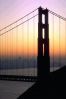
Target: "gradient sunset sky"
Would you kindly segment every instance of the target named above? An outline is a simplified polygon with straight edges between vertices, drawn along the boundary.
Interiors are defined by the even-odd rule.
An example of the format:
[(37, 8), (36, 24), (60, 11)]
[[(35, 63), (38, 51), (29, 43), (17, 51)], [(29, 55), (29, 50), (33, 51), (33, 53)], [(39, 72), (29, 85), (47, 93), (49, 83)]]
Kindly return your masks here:
[(9, 24), (10, 23), (11, 23), (21, 17), (25, 15), (31, 11), (39, 7), (40, 6), (44, 7), (42, 8), (47, 8), (65, 17), (66, 17), (66, 0), (0, 0), (0, 28), (1, 28)]
[[(55, 12), (59, 14), (64, 17), (66, 17), (66, 0), (0, 0), (0, 29), (4, 27), (5, 26), (6, 26), (20, 18), (25, 15), (32, 11), (40, 6), (44, 7), (42, 8), (46, 8), (50, 9), (50, 10)], [(58, 55), (59, 53), (59, 39), (58, 41), (59, 37), (59, 29), (57, 29), (56, 27), (60, 28), (59, 27), (59, 25), (58, 21), (56, 21), (55, 26), (56, 29), (54, 32), (55, 38), (54, 36), (54, 49), (55, 55)], [(65, 53), (65, 47), (66, 46), (62, 44), (61, 46), (63, 45), (63, 46), (61, 50), (62, 50), (63, 56)], [(2, 50), (4, 49), (5, 49), (5, 43), (4, 45), (5, 40), (3, 41), (2, 39), (3, 47), (2, 45), (3, 49), (1, 49), (3, 54), (3, 51), (7, 51), (6, 50)], [(52, 42), (53, 37), (52, 39), (53, 33), (52, 35), (53, 31), (52, 29), (50, 36), (51, 37), (51, 43)], [(31, 51), (31, 55), (33, 51), (32, 49), (34, 48), (31, 47), (33, 44), (33, 43), (30, 45), (32, 52)], [(20, 44), (21, 44), (20, 41), (20, 36), (19, 38), (19, 46), (22, 46)], [(53, 50), (53, 48), (52, 43), (51, 44), (51, 51)], [(64, 30), (64, 34), (65, 32), (66, 31), (62, 28), (61, 31), (62, 33), (63, 31)], [(21, 55), (21, 52), (20, 47), (18, 49)], [(25, 46), (25, 53), (27, 53), (26, 50), (27, 49)], [(64, 41), (62, 38), (61, 42), (62, 40), (64, 43), (65, 44), (65, 39)], [(12, 48), (9, 47), (9, 49), (7, 49), (8, 51)], [(61, 36), (65, 37), (65, 34), (63, 35), (60, 36), (63, 37)], [(6, 41), (8, 45), (9, 45), (8, 41)], [(14, 42), (15, 46), (16, 48), (16, 45)], [(32, 31), (33, 30), (29, 31), (32, 32)], [(57, 33), (56, 36), (55, 33), (56, 33)], [(30, 39), (32, 39), (31, 36)], [(35, 48), (37, 46), (36, 44)], [(12, 40), (15, 42), (13, 39)], [(21, 31), (20, 29), (19, 31)], [(32, 42), (31, 40), (30, 42)], [(52, 52), (50, 52), (52, 53), (54, 52)], [(15, 39), (16, 41), (16, 38)]]

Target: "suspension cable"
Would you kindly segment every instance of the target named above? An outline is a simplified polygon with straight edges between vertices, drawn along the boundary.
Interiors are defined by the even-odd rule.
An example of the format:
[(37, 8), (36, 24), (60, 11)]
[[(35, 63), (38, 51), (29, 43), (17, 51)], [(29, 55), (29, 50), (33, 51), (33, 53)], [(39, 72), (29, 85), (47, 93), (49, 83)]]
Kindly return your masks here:
[(50, 13), (63, 20), (66, 21), (66, 18), (65, 18), (58, 14), (48, 9), (49, 13)]
[(5, 32), (4, 32), (1, 34), (0, 35), (1, 36), (14, 29), (15, 28), (16, 28), (30, 20), (38, 15), (37, 13), (36, 15), (23, 22), (17, 25), (10, 29)]
[(1, 29), (0, 30), (1, 31), (9, 27), (14, 24), (23, 19), (27, 16), (31, 14), (37, 10), (38, 8), (34, 10), (24, 16), (25, 17), (20, 18), (16, 21), (3, 28)]

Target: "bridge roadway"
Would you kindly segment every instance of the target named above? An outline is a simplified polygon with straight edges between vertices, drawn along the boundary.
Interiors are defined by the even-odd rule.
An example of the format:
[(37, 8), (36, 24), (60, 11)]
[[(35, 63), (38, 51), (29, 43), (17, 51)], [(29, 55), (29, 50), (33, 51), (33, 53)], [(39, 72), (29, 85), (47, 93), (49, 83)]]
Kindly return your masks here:
[(18, 97), (23, 93), (34, 84), (34, 82), (30, 82), (16, 81), (12, 81), (0, 80), (0, 99), (17, 99), (17, 97)]

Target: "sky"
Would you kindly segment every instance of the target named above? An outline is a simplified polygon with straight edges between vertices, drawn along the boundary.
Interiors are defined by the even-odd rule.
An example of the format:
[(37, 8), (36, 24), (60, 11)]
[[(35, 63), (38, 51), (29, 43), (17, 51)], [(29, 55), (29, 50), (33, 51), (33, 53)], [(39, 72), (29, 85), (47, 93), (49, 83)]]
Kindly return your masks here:
[[(64, 17), (66, 17), (66, 0), (0, 0), (0, 30), (2, 28), (5, 26), (9, 25), (11, 23), (22, 17), (40, 6), (44, 8), (47, 8), (50, 9), (51, 11), (53, 11)], [(58, 47), (59, 47), (59, 41), (58, 40), (59, 39), (59, 33), (56, 32), (59, 32), (59, 29), (57, 29), (57, 31), (54, 31), (55, 32), (54, 35), (56, 36), (54, 37), (54, 42), (56, 43), (54, 45), (55, 54), (57, 55), (59, 53), (59, 48)], [(30, 52), (32, 54), (33, 51), (33, 48), (32, 49), (33, 41), (31, 39), (33, 38), (30, 37), (30, 39), (31, 41), (30, 42), (32, 42), (30, 46), (30, 48), (32, 50), (32, 52)], [(9, 40), (7, 40), (5, 41), (5, 40), (2, 41), (2, 43), (7, 42), (8, 43), (8, 46), (9, 46), (9, 43), (8, 43), (9, 42)], [(58, 23), (59, 21), (56, 22), (55, 27), (56, 28), (56, 26), (58, 26), (58, 28), (59, 28), (59, 23)], [(21, 38), (20, 38), (21, 36), (19, 36), (19, 42), (18, 43), (19, 43), (19, 46), (21, 46), (21, 43), (20, 42), (22, 42), (20, 41)], [(3, 53), (3, 51), (2, 50), (5, 49), (5, 45), (7, 44), (5, 43), (5, 45), (2, 46), (3, 47), (3, 49), (1, 49), (2, 52), (1, 53)], [(25, 53), (27, 53), (27, 45), (25, 45)], [(62, 52), (65, 53), (65, 48), (64, 47), (65, 45), (63, 47)], [(15, 40), (14, 40), (14, 37), (11, 42), (14, 41), (15, 43), (16, 37), (15, 37)], [(10, 51), (11, 47), (8, 47), (8, 49), (7, 50)], [(16, 49), (16, 44), (14, 43), (14, 45), (11, 46), (15, 46), (15, 49)], [(18, 49), (21, 55), (21, 50), (19, 49), (20, 47)], [(29, 30), (30, 32), (32, 32), (32, 35), (33, 35), (33, 33), (32, 30)], [(65, 36), (65, 34), (64, 35), (61, 35), (61, 38), (62, 36), (64, 37)], [(50, 34), (50, 37), (52, 37), (52, 34)], [(51, 47), (53, 51), (53, 48), (52, 48), (53, 46)], [(62, 33), (63, 29), (61, 30)], [(21, 31), (21, 29), (18, 30)], [(26, 30), (24, 31), (26, 33)], [(55, 33), (58, 33), (55, 35)], [(9, 39), (10, 39), (10, 36), (9, 36)], [(28, 42), (25, 40), (25, 42)], [(5, 51), (4, 53), (6, 53)], [(52, 33), (52, 30), (51, 33)], [(23, 33), (24, 36), (24, 33)], [(50, 38), (53, 39), (53, 38)], [(3, 50), (6, 51), (6, 50)], [(15, 30), (14, 31), (15, 32)], [(64, 33), (66, 33), (64, 32)], [(15, 35), (15, 33), (14, 34)], [(1, 39), (3, 39), (1, 38)], [(52, 40), (51, 41), (52, 42)], [(11, 52), (11, 53), (13, 53)], [(17, 54), (15, 53), (15, 54)], [(55, 19), (56, 20), (56, 19)], [(64, 24), (64, 23), (63, 23)], [(33, 27), (32, 27), (33, 28)], [(27, 28), (26, 28), (27, 29)], [(65, 31), (65, 30), (64, 30)], [(21, 32), (20, 32), (21, 33)], [(27, 34), (26, 34), (27, 35)], [(64, 41), (65, 42), (65, 41)], [(64, 43), (65, 44), (65, 43)], [(36, 46), (35, 46), (36, 47)], [(13, 49), (12, 49), (13, 50)], [(37, 51), (36, 51), (37, 52)], [(10, 52), (9, 52), (10, 53)], [(23, 52), (22, 52), (23, 53)], [(36, 54), (36, 53), (35, 53)]]
[(1, 28), (5, 26), (18, 19), (19, 18), (20, 18), (28, 13), (33, 10), (39, 7), (40, 6), (44, 7), (42, 8), (47, 8), (61, 15), (62, 16), (66, 17), (66, 0), (0, 0), (0, 24), (1, 22), (0, 27)]

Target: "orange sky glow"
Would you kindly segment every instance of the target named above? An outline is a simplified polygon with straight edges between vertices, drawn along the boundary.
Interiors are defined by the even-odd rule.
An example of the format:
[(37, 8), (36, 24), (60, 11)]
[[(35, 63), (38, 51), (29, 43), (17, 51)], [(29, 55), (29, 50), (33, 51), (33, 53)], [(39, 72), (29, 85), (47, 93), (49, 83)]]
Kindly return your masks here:
[[(38, 44), (37, 46), (38, 36), (38, 20), (37, 22), (38, 17), (36, 17), (36, 18), (29, 21), (10, 31), (8, 33), (1, 36), (0, 37), (0, 55), (3, 56), (27, 56), (27, 57), (30, 56), (37, 56), (37, 52), (38, 50), (37, 48)], [(54, 56), (59, 56), (60, 53), (62, 55), (60, 56), (65, 56), (66, 54), (66, 22), (60, 19), (60, 25), (59, 22), (59, 18), (55, 17), (54, 16), (54, 20), (52, 15), (51, 15), (49, 15), (49, 39), (50, 43), (49, 41), (50, 47), (50, 56), (53, 56), (54, 53)], [(6, 29), (5, 31), (7, 31)]]

